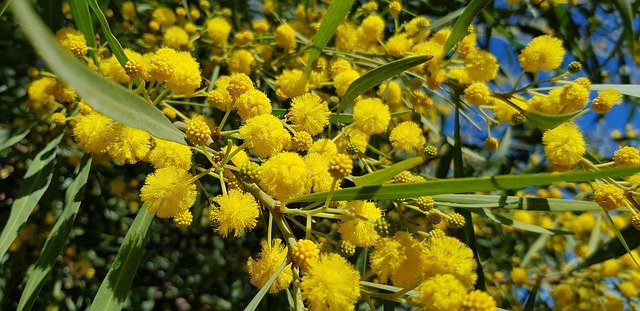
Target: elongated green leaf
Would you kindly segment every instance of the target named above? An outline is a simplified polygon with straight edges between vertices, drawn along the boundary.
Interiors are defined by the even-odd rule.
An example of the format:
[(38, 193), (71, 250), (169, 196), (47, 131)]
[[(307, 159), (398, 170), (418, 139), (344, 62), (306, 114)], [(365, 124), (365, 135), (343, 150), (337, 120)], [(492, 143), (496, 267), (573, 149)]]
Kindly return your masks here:
[(16, 237), (20, 228), (27, 220), (40, 199), (49, 186), (52, 178), (58, 146), (65, 133), (61, 133), (51, 140), (35, 157), (30, 164), (20, 186), (15, 200), (12, 205), (9, 218), (0, 235), (0, 258), (2, 258)]
[(631, 55), (635, 55), (634, 46), (634, 39), (633, 24), (634, 20), (633, 11), (629, 0), (616, 0), (614, 3), (617, 9), (620, 13), (621, 17), (623, 21), (624, 33), (627, 41), (628, 49)]
[(312, 45), (307, 63), (306, 71), (307, 77), (311, 74), (311, 67), (313, 64), (319, 57), (322, 51), (333, 35), (342, 21), (349, 12), (354, 0), (343, 0), (341, 1), (332, 1), (327, 10), (324, 16), (318, 31), (312, 40)]
[(284, 269), (288, 265), (286, 260), (282, 262), (282, 263), (270, 277), (267, 281), (253, 298), (244, 310), (247, 311), (251, 311), (256, 310), (259, 304), (273, 283)]
[(86, 1), (91, 8), (98, 19), (102, 29), (103, 33), (112, 52), (122, 67), (124, 68), (128, 60), (128, 59), (120, 43), (115, 37), (111, 31), (108, 22), (97, 1), (98, 0), (78, 0), (81, 1)]
[(29, 274), (26, 284), (18, 305), (18, 310), (30, 310), (32, 307), (46, 279), (54, 265), (67, 240), (83, 197), (84, 189), (91, 167), (91, 156), (86, 154), (83, 158), (78, 168), (77, 176), (70, 185), (66, 192), (65, 199), (65, 206), (62, 214), (53, 227), (45, 243), (41, 253), (32, 270)]
[(536, 211), (541, 211), (562, 212), (569, 211), (573, 212), (596, 211), (601, 209), (598, 204), (590, 201), (583, 201), (560, 199), (525, 198), (509, 196), (502, 200), (500, 196), (494, 195), (451, 194), (433, 195), (433, 197), (436, 202), (446, 203), (449, 206), (459, 207), (471, 210), (481, 208), (491, 208), (514, 209)]
[(144, 204), (138, 213), (134, 221), (128, 231), (112, 265), (106, 277), (101, 284), (91, 306), (91, 310), (121, 310), (125, 302), (142, 256), (154, 215), (147, 211), (147, 204)]
[(468, 27), (472, 22), (474, 17), (482, 11), (485, 6), (491, 2), (491, 0), (472, 0), (467, 6), (462, 13), (455, 23), (448, 38), (447, 39), (443, 47), (443, 55), (448, 54), (451, 49), (466, 35)]
[(174, 127), (171, 123), (157, 108), (152, 106), (140, 97), (135, 95), (122, 86), (90, 70), (82, 63), (63, 49), (54, 39), (49, 31), (25, 0), (14, 0), (13, 5), (16, 19), (22, 26), (32, 43), (55, 72), (72, 87), (93, 107), (118, 122), (137, 128), (145, 130), (157, 137), (185, 144), (184, 134)]
[[(631, 225), (621, 231), (615, 230), (619, 232), (619, 237), (611, 240), (607, 243), (599, 247), (598, 250), (574, 268), (574, 271), (614, 258), (617, 258), (640, 246), (640, 234), (638, 234), (638, 230)], [(634, 257), (634, 261), (638, 259)]]
[[(529, 174), (517, 175), (501, 175), (489, 177), (469, 178), (459, 178), (407, 184), (395, 184), (347, 188), (335, 191), (332, 196), (334, 200), (374, 199), (379, 200), (386, 200), (412, 198), (429, 195), (462, 193), (486, 191), (520, 189), (532, 186), (540, 186), (562, 181), (571, 182), (582, 182), (604, 177), (621, 177), (630, 175), (640, 171), (640, 167), (619, 167), (603, 169), (598, 171), (576, 171), (560, 173)], [(289, 203), (298, 202), (316, 202), (325, 200), (328, 192), (307, 195), (292, 199)]]
[(626, 84), (592, 84), (590, 89), (598, 91), (603, 89), (612, 88), (617, 90), (622, 94), (635, 97), (639, 97), (640, 99), (640, 85)]
[(557, 229), (548, 229), (543, 227), (514, 220), (505, 216), (493, 213), (488, 209), (486, 208), (481, 210), (483, 215), (494, 222), (509, 226), (524, 231), (542, 234), (555, 235), (568, 234), (572, 234), (572, 231)]
[(423, 55), (421, 56), (415, 56), (407, 57), (390, 62), (368, 72), (353, 82), (349, 87), (342, 98), (337, 108), (337, 112), (341, 112), (346, 106), (350, 104), (360, 95), (368, 90), (390, 78), (400, 74), (406, 70), (425, 62), (433, 57)]
[(85, 37), (87, 42), (87, 46), (94, 48), (96, 47), (95, 34), (93, 29), (93, 25), (90, 13), (89, 8), (85, 0), (70, 0), (69, 3), (74, 22), (79, 31), (83, 33)]
[(32, 124), (22, 129), (0, 129), (0, 152), (14, 145), (19, 142), (25, 137), (29, 134), (33, 124)]
[(527, 251), (523, 257), (521, 262), (520, 265), (522, 267), (527, 267), (534, 255), (539, 253), (539, 251), (546, 247), (547, 243), (547, 241), (553, 236), (550, 234), (541, 234), (539, 236), (534, 243), (529, 246)]
[(525, 304), (523, 311), (533, 311), (535, 308), (535, 303), (536, 299), (540, 286), (540, 282), (538, 281), (534, 286), (529, 295)]
[(545, 114), (532, 111), (528, 111), (524, 113), (525, 118), (532, 123), (532, 124), (540, 129), (552, 129), (562, 124), (563, 123), (573, 119), (585, 112), (583, 111), (578, 111), (566, 114), (556, 115)]
[(461, 8), (457, 10), (452, 12), (451, 12), (444, 16), (436, 20), (429, 24), (426, 28), (429, 29), (437, 29), (445, 25), (458, 17), (464, 12), (465, 8)]
[(364, 186), (379, 185), (384, 183), (388, 181), (401, 172), (408, 170), (424, 162), (425, 158), (420, 156), (414, 157), (401, 161), (383, 169), (361, 176), (355, 177), (352, 180), (356, 186), (360, 187)]

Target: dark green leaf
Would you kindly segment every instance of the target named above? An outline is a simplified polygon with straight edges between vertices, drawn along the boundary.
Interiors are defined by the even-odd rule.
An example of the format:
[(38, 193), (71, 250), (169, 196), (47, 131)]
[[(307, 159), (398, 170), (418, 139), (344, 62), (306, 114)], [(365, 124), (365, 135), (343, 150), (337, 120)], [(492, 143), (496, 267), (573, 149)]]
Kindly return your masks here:
[(506, 199), (501, 201), (501, 197), (496, 195), (451, 194), (433, 195), (436, 202), (443, 202), (449, 204), (454, 204), (451, 206), (459, 207), (471, 210), (481, 208), (491, 208), (514, 209), (534, 211), (540, 211), (563, 212), (567, 211), (576, 212), (593, 211), (600, 210), (599, 205), (591, 201), (583, 201), (560, 199), (525, 198), (510, 196), (506, 197)]
[[(103, 34), (106, 38), (108, 44), (113, 54), (116, 58), (122, 67), (124, 68), (128, 60), (128, 59), (120, 43), (115, 37), (111, 31), (107, 20), (99, 5), (96, 0), (85, 0), (91, 8), (98, 19), (102, 29)], [(76, 0), (81, 1), (83, 0)]]
[(0, 235), (0, 258), (2, 258), (18, 234), (20, 228), (28, 219), (31, 213), (42, 196), (49, 186), (52, 178), (58, 146), (65, 133), (60, 133), (47, 144), (35, 157), (30, 164), (22, 181), (15, 200), (12, 205), (9, 218)]
[(70, 185), (66, 192), (65, 199), (65, 206), (62, 214), (50, 232), (39, 257), (29, 275), (18, 305), (18, 310), (30, 310), (32, 307), (47, 277), (51, 271), (68, 238), (83, 197), (85, 185), (91, 168), (91, 156), (86, 154), (83, 158), (78, 168), (77, 176)]
[(401, 161), (383, 169), (381, 169), (365, 175), (352, 178), (352, 180), (356, 186), (361, 187), (363, 186), (380, 185), (388, 181), (401, 172), (408, 170), (424, 162), (425, 158), (420, 156), (418, 157), (414, 157)]
[(119, 250), (114, 262), (102, 283), (97, 293), (91, 306), (91, 310), (121, 310), (129, 293), (132, 282), (143, 254), (148, 235), (154, 217), (155, 216), (147, 211), (147, 206), (145, 203), (138, 213), (134, 221), (129, 229)]
[(354, 81), (349, 87), (341, 99), (336, 111), (341, 112), (346, 106), (350, 104), (360, 95), (377, 85), (392, 77), (394, 77), (411, 68), (429, 60), (432, 56), (426, 56), (415, 56), (407, 57), (390, 62), (368, 72)]
[(158, 109), (120, 85), (92, 71), (84, 64), (62, 48), (55, 40), (49, 31), (25, 0), (14, 0), (13, 5), (16, 19), (21, 24), (22, 28), (29, 37), (32, 43), (55, 72), (72, 87), (77, 91), (79, 95), (97, 110), (117, 121), (126, 125), (145, 130), (157, 137), (185, 144), (184, 134), (174, 127), (168, 119)]
[(490, 210), (486, 208), (480, 210), (482, 214), (489, 219), (497, 223), (512, 227), (519, 230), (536, 233), (543, 234), (551, 235), (572, 234), (572, 231), (557, 229), (549, 229), (539, 226), (518, 221), (499, 214), (495, 214)]
[(14, 145), (19, 142), (30, 133), (30, 131), (34, 124), (32, 124), (22, 129), (0, 129), (0, 152)]
[(538, 281), (534, 286), (529, 295), (526, 302), (525, 303), (523, 311), (533, 311), (535, 308), (535, 302), (540, 285)]
[(616, 0), (614, 3), (617, 9), (620, 13), (623, 23), (624, 30), (624, 34), (626, 37), (628, 48), (630, 55), (634, 55), (636, 53), (634, 49), (634, 36), (633, 25), (634, 21), (633, 11), (629, 0)]
[(468, 26), (472, 23), (473, 19), (476, 15), (480, 13), (487, 4), (491, 3), (491, 0), (472, 0), (467, 6), (462, 13), (455, 23), (448, 38), (447, 39), (443, 47), (443, 55), (449, 54), (449, 52), (467, 33)]
[(342, 21), (349, 12), (354, 0), (343, 0), (339, 1), (332, 1), (324, 15), (323, 19), (317, 33), (312, 40), (312, 45), (307, 63), (306, 72), (307, 76), (309, 76), (311, 71), (311, 67), (313, 64), (319, 57), (322, 51), (331, 38)]
[(465, 10), (465, 8), (461, 8), (457, 10), (452, 12), (451, 12), (444, 16), (434, 21), (427, 26), (428, 29), (437, 29), (445, 25), (455, 19), (462, 14)]
[(95, 34), (93, 29), (93, 25), (90, 13), (89, 8), (85, 0), (70, 0), (69, 3), (74, 22), (79, 31), (83, 33), (85, 37), (87, 42), (87, 46), (91, 48), (96, 48)]

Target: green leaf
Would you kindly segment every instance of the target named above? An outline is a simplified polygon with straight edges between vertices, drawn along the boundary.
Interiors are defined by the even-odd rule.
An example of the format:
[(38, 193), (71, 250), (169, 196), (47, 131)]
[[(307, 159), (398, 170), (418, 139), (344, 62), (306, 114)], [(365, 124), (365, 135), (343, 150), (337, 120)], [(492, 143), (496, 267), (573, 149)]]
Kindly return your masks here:
[(592, 84), (590, 89), (598, 91), (603, 89), (612, 88), (617, 90), (622, 94), (629, 96), (638, 97), (640, 98), (640, 85), (628, 84)]
[(572, 234), (572, 231), (557, 229), (549, 229), (536, 225), (526, 223), (515, 220), (499, 214), (495, 214), (487, 208), (485, 208), (480, 210), (483, 215), (494, 222), (515, 228), (524, 231), (542, 234), (551, 235)]
[(251, 311), (256, 310), (258, 306), (267, 292), (270, 287), (287, 265), (287, 261), (285, 259), (282, 263), (270, 277), (264, 285), (263, 285), (244, 310), (245, 311)]
[(95, 34), (94, 32), (93, 25), (89, 9), (86, 1), (82, 0), (70, 0), (69, 3), (74, 22), (79, 31), (83, 33), (87, 42), (87, 46), (91, 48), (96, 48)]
[(0, 152), (14, 145), (19, 142), (30, 133), (30, 131), (34, 124), (31, 124), (26, 127), (21, 129), (0, 129)]
[(422, 56), (413, 56), (407, 57), (390, 62), (366, 73), (354, 81), (349, 87), (341, 99), (336, 111), (341, 112), (346, 106), (350, 104), (360, 95), (368, 90), (390, 78), (400, 74), (406, 70), (425, 62), (432, 58), (432, 56), (420, 55)]
[[(605, 177), (624, 177), (640, 171), (640, 167), (618, 167), (604, 169), (597, 171), (589, 171), (585, 170), (559, 173), (527, 174), (519, 175), (499, 175), (490, 177), (460, 178), (405, 184), (395, 184), (347, 188), (339, 190), (333, 192), (333, 200), (387, 200), (413, 198), (430, 195), (477, 192), (482, 191), (507, 190), (520, 189), (532, 186), (540, 186), (562, 181), (569, 182), (583, 182)], [(300, 202), (317, 202), (326, 200), (328, 192), (307, 195), (292, 199), (287, 203)]]
[(408, 170), (424, 162), (425, 158), (420, 156), (403, 160), (383, 169), (381, 169), (365, 175), (352, 178), (352, 180), (356, 186), (360, 187), (364, 186), (379, 185), (390, 180), (391, 179), (401, 172)]
[(436, 202), (444, 203), (448, 206), (465, 208), (471, 210), (481, 208), (498, 208), (516, 210), (563, 212), (569, 211), (573, 212), (596, 211), (601, 209), (599, 205), (591, 201), (584, 201), (561, 199), (525, 198), (509, 196), (504, 199), (500, 196), (494, 195), (453, 194), (433, 195), (433, 197)]
[(634, 21), (633, 11), (629, 0), (615, 0), (614, 4), (620, 13), (623, 22), (624, 32), (626, 37), (628, 48), (630, 55), (635, 55), (634, 46), (634, 38), (633, 25)]
[[(580, 263), (574, 270), (578, 270), (613, 258), (617, 258), (625, 254), (630, 253), (630, 250), (635, 249), (640, 246), (640, 235), (635, 227), (631, 225), (620, 231), (609, 221), (610, 225), (612, 225), (616, 232), (618, 238), (612, 239), (607, 243), (599, 247), (597, 251)], [(637, 258), (633, 258), (635, 262)]]
[(147, 211), (147, 204), (143, 204), (127, 233), (115, 259), (115, 260), (105, 278), (101, 284), (91, 306), (90, 310), (121, 310), (125, 302), (142, 256), (154, 215)]
[(96, 0), (75, 0), (78, 1), (86, 1), (91, 8), (98, 19), (102, 29), (103, 33), (112, 52), (122, 67), (124, 68), (128, 60), (128, 59), (120, 43), (115, 37), (111, 31), (107, 20), (99, 5)]
[(78, 167), (78, 172), (76, 177), (72, 182), (66, 192), (65, 199), (65, 206), (62, 214), (53, 227), (35, 264), (32, 271), (28, 274), (28, 278), (18, 305), (18, 310), (30, 310), (32, 307), (46, 279), (53, 267), (67, 240), (82, 200), (86, 182), (91, 168), (91, 156), (86, 153)]
[(530, 262), (535, 254), (538, 254), (539, 251), (546, 247), (547, 243), (547, 241), (553, 236), (550, 234), (541, 234), (539, 236), (534, 243), (529, 246), (527, 251), (523, 257), (522, 256), (522, 260), (520, 264), (521, 267), (527, 267)]
[(332, 1), (324, 15), (322, 22), (316, 34), (312, 40), (312, 45), (306, 67), (306, 75), (309, 76), (311, 72), (311, 67), (313, 64), (319, 57), (322, 51), (333, 35), (342, 21), (349, 12), (354, 0), (342, 0), (340, 1)]
[(464, 7), (452, 12), (451, 12), (444, 16), (436, 20), (429, 24), (426, 28), (429, 29), (436, 29), (441, 27), (445, 25), (459, 16), (465, 11)]
[(447, 39), (443, 47), (443, 56), (449, 53), (449, 52), (467, 33), (468, 26), (472, 23), (474, 17), (482, 11), (485, 6), (491, 2), (491, 0), (472, 0), (462, 13), (455, 23), (448, 38)]
[(538, 281), (534, 286), (529, 295), (525, 303), (523, 311), (533, 311), (535, 308), (535, 302), (540, 286), (540, 282)]
[(2, 258), (18, 234), (20, 228), (28, 219), (33, 210), (40, 199), (49, 186), (52, 178), (55, 165), (55, 159), (60, 141), (65, 134), (62, 132), (48, 143), (35, 157), (30, 164), (23, 178), (15, 200), (12, 205), (9, 218), (0, 235), (0, 258)]
[(537, 112), (532, 111), (528, 111), (524, 112), (524, 117), (529, 121), (535, 126), (543, 130), (552, 129), (566, 122), (575, 118), (585, 112), (587, 110), (582, 110), (570, 113), (557, 115), (545, 114)]
[(185, 144), (184, 134), (174, 127), (171, 123), (158, 109), (120, 85), (92, 71), (84, 64), (70, 54), (57, 43), (49, 31), (25, 0), (14, 0), (13, 5), (16, 19), (33, 44), (50, 66), (63, 80), (77, 91), (79, 95), (98, 111), (121, 123), (147, 131), (159, 138)]

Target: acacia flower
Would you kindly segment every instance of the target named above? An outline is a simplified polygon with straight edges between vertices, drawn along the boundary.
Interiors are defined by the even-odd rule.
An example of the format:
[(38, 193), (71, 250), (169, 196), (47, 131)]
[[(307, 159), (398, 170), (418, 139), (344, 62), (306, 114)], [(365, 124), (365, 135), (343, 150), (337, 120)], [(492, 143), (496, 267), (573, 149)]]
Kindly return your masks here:
[(239, 129), (239, 136), (244, 140), (246, 145), (256, 155), (263, 158), (267, 158), (275, 155), (291, 144), (291, 136), (282, 124), (278, 118), (270, 114), (262, 114), (249, 119)]
[(394, 148), (400, 150), (408, 152), (415, 152), (421, 150), (426, 143), (426, 139), (422, 133), (422, 130), (418, 124), (412, 121), (404, 121), (396, 126), (390, 133), (389, 140)]
[(307, 177), (308, 171), (305, 161), (296, 153), (290, 152), (283, 152), (275, 155), (262, 164), (262, 170), (260, 186), (264, 191), (278, 200), (283, 201), (302, 195), (310, 193), (310, 182)]
[(518, 58), (521, 65), (524, 70), (530, 72), (536, 72), (542, 70), (553, 70), (559, 67), (562, 61), (565, 52), (561, 40), (550, 35), (544, 35), (535, 38), (524, 48)]
[(252, 230), (256, 225), (259, 214), (259, 207), (254, 197), (250, 194), (237, 189), (230, 189), (227, 195), (219, 195), (213, 200), (216, 205), (212, 207), (208, 216), (213, 221), (219, 225), (215, 230), (225, 238), (233, 231), (235, 237), (239, 237), (246, 229)]
[(421, 283), (417, 289), (420, 293), (419, 296), (413, 299), (417, 303), (425, 310), (443, 311), (458, 310), (460, 309), (466, 295), (465, 287), (460, 283), (456, 277), (450, 274), (439, 274)]
[(354, 306), (360, 295), (360, 290), (359, 286), (360, 276), (353, 266), (345, 259), (339, 255), (334, 253), (321, 254), (317, 261), (307, 269), (302, 277), (300, 285), (302, 297), (310, 310), (354, 310)]
[(561, 170), (566, 170), (578, 162), (579, 162), (586, 150), (585, 142), (581, 133), (577, 126), (572, 123), (564, 123), (553, 129), (546, 131), (543, 135), (542, 141), (544, 145), (544, 151), (552, 167)]
[[(250, 258), (247, 263), (247, 266), (250, 277), (250, 283), (259, 288), (265, 285), (269, 279), (284, 261), (287, 257), (287, 249), (282, 243), (280, 239), (274, 239), (271, 244), (266, 240), (261, 241), (261, 251), (256, 259)], [(290, 262), (278, 276), (273, 284), (269, 288), (269, 293), (276, 293), (287, 288), (293, 280), (293, 275)]]
[(189, 182), (192, 177), (188, 172), (180, 168), (170, 166), (162, 168), (147, 176), (145, 184), (140, 191), (140, 196), (142, 201), (149, 204), (148, 211), (159, 217), (164, 218), (174, 217), (188, 210), (195, 202), (197, 191), (194, 182)]
[(329, 116), (330, 112), (327, 103), (319, 96), (313, 93), (305, 93), (303, 95), (293, 98), (291, 103), (291, 107), (289, 110), (288, 117), (295, 126), (296, 130), (308, 132), (312, 136), (316, 135), (322, 132), (329, 123)]
[(353, 109), (353, 118), (355, 127), (368, 135), (378, 134), (380, 133), (385, 132), (390, 120), (390, 114), (388, 106), (382, 103), (381, 99), (375, 98), (367, 98), (361, 100), (356, 103)]

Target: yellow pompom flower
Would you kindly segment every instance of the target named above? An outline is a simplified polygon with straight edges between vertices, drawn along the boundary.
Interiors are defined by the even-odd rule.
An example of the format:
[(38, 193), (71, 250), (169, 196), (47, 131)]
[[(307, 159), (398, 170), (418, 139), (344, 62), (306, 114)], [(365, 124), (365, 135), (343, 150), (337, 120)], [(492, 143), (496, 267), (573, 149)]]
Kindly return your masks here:
[(328, 171), (333, 178), (337, 179), (341, 179), (346, 177), (351, 174), (353, 167), (353, 161), (349, 155), (342, 153), (334, 154), (329, 161)]
[(157, 23), (159, 26), (164, 27), (168, 27), (173, 25), (176, 21), (176, 16), (174, 12), (170, 8), (162, 6), (155, 9), (152, 13), (152, 17), (153, 21)]
[(419, 296), (414, 298), (414, 302), (418, 303), (424, 310), (442, 311), (459, 310), (466, 295), (465, 287), (460, 283), (456, 277), (450, 274), (439, 274), (421, 283), (417, 289), (420, 293)]
[(616, 165), (627, 166), (636, 166), (640, 165), (640, 151), (638, 148), (630, 146), (623, 146), (615, 152), (613, 159)]
[(417, 123), (410, 121), (406, 121), (397, 125), (390, 133), (389, 140), (394, 148), (400, 150), (408, 152), (415, 152), (421, 150), (426, 143), (426, 139), (422, 133), (422, 129)]
[(235, 73), (230, 76), (227, 84), (226, 89), (232, 99), (236, 99), (243, 94), (248, 91), (254, 89), (253, 82), (246, 74), (240, 73)]
[(221, 111), (226, 111), (231, 108), (233, 101), (231, 96), (226, 89), (228, 85), (230, 80), (230, 76), (221, 76), (214, 82), (215, 88), (207, 94), (207, 102), (212, 106)]
[(121, 12), (125, 20), (133, 20), (137, 17), (137, 13), (134, 1), (126, 1), (122, 3), (121, 8)]
[(266, 32), (270, 29), (271, 25), (270, 24), (267, 20), (262, 18), (262, 19), (253, 20), (252, 22), (252, 26), (256, 33), (261, 33), (261, 34)]
[(236, 101), (234, 107), (242, 119), (246, 120), (259, 115), (268, 114), (272, 113), (272, 107), (270, 99), (268, 98), (266, 94), (256, 89), (252, 89), (242, 94)]
[(561, 112), (566, 113), (576, 111), (582, 109), (587, 103), (589, 99), (589, 90), (579, 83), (574, 82), (570, 84), (563, 87), (560, 96), (560, 106), (562, 107)]
[(125, 53), (128, 58), (129, 59), (124, 68), (127, 75), (132, 78), (134, 77), (138, 77), (145, 80), (150, 80), (149, 71), (149, 64), (148, 62), (149, 58), (142, 55), (132, 50), (127, 48), (125, 49)]
[(330, 69), (332, 77), (335, 77), (340, 74), (349, 70), (353, 69), (350, 62), (346, 60), (341, 58), (336, 58), (338, 59), (333, 60), (330, 65)]
[(202, 79), (200, 72), (200, 67), (197, 61), (187, 52), (176, 52), (174, 56), (171, 59), (173, 66), (171, 74), (166, 82), (167, 86), (172, 89), (175, 94), (179, 94), (190, 95), (200, 86)]
[(309, 267), (302, 277), (300, 285), (302, 297), (310, 311), (321, 310), (354, 310), (354, 306), (360, 295), (360, 287), (359, 289), (360, 276), (353, 266), (345, 259), (339, 255), (334, 253), (321, 254), (319, 259)]
[(213, 17), (206, 22), (203, 29), (206, 29), (206, 36), (212, 41), (214, 45), (226, 45), (230, 32), (231, 34), (232, 26), (226, 18), (222, 17)]
[(279, 100), (285, 100), (291, 98), (302, 95), (306, 92), (307, 86), (307, 79), (305, 74), (303, 71), (295, 69), (293, 70), (287, 70), (285, 69), (280, 76), (276, 79), (276, 94)]
[(376, 43), (382, 40), (384, 35), (385, 23), (384, 19), (380, 15), (372, 14), (363, 19), (362, 23), (358, 29), (358, 38), (361, 43), (368, 44)]
[(490, 295), (480, 290), (475, 290), (466, 296), (462, 303), (461, 310), (464, 311), (495, 311), (497, 306), (495, 299)]
[(307, 239), (299, 239), (292, 250), (292, 260), (299, 266), (304, 270), (317, 260), (320, 252), (318, 245), (312, 241)]
[(237, 189), (230, 189), (227, 195), (219, 195), (213, 200), (216, 205), (211, 208), (208, 217), (217, 224), (216, 232), (226, 237), (234, 230), (234, 237), (238, 237), (247, 229), (251, 230), (256, 226), (259, 213), (259, 206), (254, 197), (250, 194)]
[(315, 153), (320, 154), (329, 159), (334, 155), (338, 153), (338, 148), (336, 144), (332, 139), (322, 138), (315, 141), (308, 150), (308, 154)]
[[(339, 96), (343, 96), (346, 92), (353, 81), (354, 81), (360, 77), (359, 73), (354, 70), (350, 69), (337, 74), (333, 79), (333, 84), (336, 90), (336, 92)], [(333, 66), (332, 69), (333, 71)]]
[(252, 71), (255, 64), (255, 58), (251, 52), (247, 50), (243, 49), (238, 49), (231, 53), (228, 63), (229, 67), (229, 71), (232, 73), (242, 73), (247, 75), (251, 74)]
[(74, 56), (78, 57), (82, 57), (87, 53), (88, 49), (86, 40), (83, 34), (77, 30), (72, 28), (63, 28), (58, 30), (55, 35), (58, 42), (66, 49), (71, 52)]
[(575, 124), (571, 123), (564, 123), (553, 129), (546, 131), (543, 135), (542, 141), (544, 145), (544, 152), (552, 167), (559, 170), (566, 170), (581, 160), (582, 156), (586, 152), (585, 142), (581, 132)]
[(598, 96), (593, 100), (592, 106), (592, 110), (599, 114), (604, 114), (608, 112), (612, 107), (614, 105), (621, 103), (622, 99), (622, 94), (617, 90), (612, 88), (608, 88), (602, 90), (598, 92)]
[[(375, 228), (374, 222), (382, 217), (382, 211), (373, 202), (357, 201), (349, 201), (344, 208), (360, 216), (352, 216), (340, 223), (338, 230), (343, 240), (344, 240), (356, 246), (363, 247), (372, 246), (380, 237)], [(363, 217), (367, 219), (365, 220), (359, 217)]]
[(468, 86), (464, 91), (464, 95), (468, 102), (475, 105), (485, 105), (491, 103), (491, 93), (485, 83), (481, 82), (475, 82)]
[(638, 295), (638, 289), (634, 283), (630, 281), (626, 281), (618, 284), (618, 289), (622, 295), (628, 298), (637, 297)]
[(368, 135), (378, 134), (385, 132), (390, 120), (390, 113), (387, 105), (383, 104), (381, 100), (377, 98), (368, 98), (357, 101), (353, 109), (353, 114), (354, 126), (361, 131)]
[(45, 107), (50, 103), (55, 100), (54, 92), (57, 82), (55, 78), (44, 76), (35, 80), (30, 83), (27, 89), (27, 93), (29, 101), (33, 108), (38, 109)]
[(491, 80), (495, 78), (497, 74), (499, 65), (498, 67), (497, 59), (490, 52), (482, 50), (472, 50), (466, 55), (464, 59), (465, 63), (465, 69), (468, 74), (469, 78), (473, 81), (478, 81), (483, 82)]
[(189, 141), (196, 145), (202, 145), (206, 144), (211, 137), (212, 132), (209, 126), (206, 121), (206, 117), (201, 115), (197, 115), (187, 121), (187, 128), (185, 133)]
[(102, 74), (106, 76), (110, 79), (118, 83), (123, 84), (129, 83), (130, 77), (126, 73), (125, 69), (121, 66), (116, 57), (112, 55), (112, 56), (106, 59), (101, 60), (98, 68)]
[(148, 71), (150, 79), (156, 81), (160, 83), (164, 83), (170, 78), (173, 73), (173, 59), (177, 51), (170, 48), (162, 48), (151, 54), (145, 54), (144, 57), (146, 58), (148, 65)]
[(613, 210), (617, 208), (625, 205), (625, 194), (624, 190), (612, 184), (606, 184), (596, 189), (594, 193), (594, 201), (602, 207), (607, 210)]
[(472, 251), (468, 246), (454, 237), (445, 236), (441, 238), (432, 238), (428, 240), (422, 257), (424, 262), (423, 269), (425, 277), (432, 277), (439, 274), (453, 274), (467, 289), (472, 289), (477, 279), (475, 271), (477, 265)]
[(262, 158), (267, 158), (273, 156), (284, 149), (285, 147), (290, 145), (291, 136), (278, 118), (270, 114), (264, 114), (248, 119), (239, 129), (239, 135), (245, 142), (248, 148), (256, 155)]
[(313, 136), (321, 133), (329, 123), (329, 118), (330, 112), (327, 103), (319, 96), (313, 93), (305, 93), (305, 94), (292, 99), (291, 107), (289, 110), (288, 117), (294, 125), (295, 130), (304, 131)]
[(381, 282), (386, 283), (391, 275), (395, 274), (402, 267), (403, 263), (407, 260), (407, 256), (404, 251), (404, 246), (398, 238), (395, 237), (391, 238), (381, 238), (374, 246), (374, 250), (371, 254), (370, 259), (370, 266), (372, 271), (378, 275)]
[(559, 67), (562, 61), (565, 52), (561, 40), (550, 35), (544, 35), (535, 38), (523, 49), (518, 58), (521, 65), (524, 70), (530, 72), (536, 72), (542, 70), (553, 70)]
[(163, 36), (163, 43), (167, 46), (176, 50), (189, 49), (191, 45), (189, 35), (182, 27), (178, 26), (170, 26), (166, 31)]
[(177, 215), (173, 218), (174, 224), (179, 228), (186, 228), (191, 225), (191, 224), (193, 220), (193, 214), (188, 210), (187, 210)]
[(384, 83), (380, 85), (380, 87), (376, 93), (380, 98), (384, 100), (389, 107), (390, 107), (391, 111), (396, 111), (400, 110), (403, 106), (402, 90), (400, 84), (395, 81), (391, 81), (388, 83)]
[(58, 80), (54, 88), (53, 93), (55, 100), (61, 103), (69, 103), (75, 100), (77, 97), (75, 90), (70, 87), (63, 82)]
[(313, 153), (309, 152), (303, 159), (307, 165), (308, 171), (308, 179), (311, 184), (311, 192), (314, 193), (329, 191), (333, 182), (333, 178), (328, 170), (329, 164), (328, 156), (327, 158), (319, 153)]
[(289, 152), (283, 152), (275, 155), (262, 164), (262, 170), (261, 179), (259, 184), (262, 189), (277, 200), (284, 201), (288, 200), (292, 198), (310, 193), (310, 184), (307, 177), (308, 171), (306, 164), (302, 158), (297, 153)]
[[(261, 251), (258, 256), (257, 259), (249, 258), (247, 265), (251, 284), (259, 288), (262, 288), (279, 267), (287, 258), (287, 248), (282, 243), (280, 239), (274, 239), (271, 244), (266, 240), (261, 241)], [(291, 264), (288, 264), (278, 276), (273, 284), (269, 287), (269, 293), (277, 293), (289, 287), (293, 279), (293, 274), (291, 268)]]
[(287, 24), (280, 24), (276, 29), (275, 34), (275, 38), (276, 44), (284, 49), (287, 53), (291, 53), (295, 51), (297, 47), (297, 43), (295, 35), (295, 32), (293, 28)]
[(82, 149), (89, 152), (98, 154), (105, 153), (108, 145), (111, 143), (110, 139), (116, 126), (113, 120), (101, 114), (96, 113), (92, 113), (87, 115), (81, 115), (76, 118), (73, 123), (73, 135), (78, 146)]
[(401, 57), (410, 50), (413, 44), (413, 40), (407, 37), (406, 34), (398, 34), (389, 38), (385, 46), (386, 51), (387, 55), (398, 58)]
[(113, 137), (110, 138), (111, 142), (106, 148), (107, 153), (116, 163), (121, 164), (127, 163), (134, 164), (141, 160), (145, 159), (151, 148), (151, 136), (148, 132), (127, 126), (119, 124), (114, 129), (112, 133)]
[(148, 159), (155, 169), (165, 168), (163, 167), (173, 166), (187, 170), (191, 167), (191, 163), (192, 152), (190, 147), (171, 141), (155, 138), (154, 139), (154, 147), (148, 154)]
[(145, 184), (140, 191), (140, 197), (143, 202), (148, 204), (149, 211), (159, 217), (164, 218), (174, 217), (188, 210), (195, 202), (197, 193), (196, 186), (193, 182), (189, 182), (192, 177), (188, 172), (180, 168), (171, 166), (162, 168), (147, 176)]

